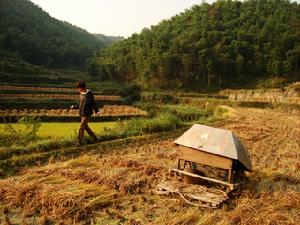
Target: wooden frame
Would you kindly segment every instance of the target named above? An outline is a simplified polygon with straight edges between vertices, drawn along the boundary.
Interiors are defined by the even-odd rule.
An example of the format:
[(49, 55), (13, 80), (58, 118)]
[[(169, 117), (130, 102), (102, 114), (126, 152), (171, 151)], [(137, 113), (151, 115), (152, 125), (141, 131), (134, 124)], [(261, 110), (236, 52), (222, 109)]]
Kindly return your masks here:
[[(223, 169), (228, 170), (228, 183), (231, 183), (232, 179), (232, 175), (233, 159), (230, 159), (222, 156), (216, 155), (202, 151), (191, 148), (190, 148), (183, 146), (179, 146), (178, 149), (179, 156), (178, 157), (178, 170), (182, 170), (180, 165), (182, 160), (185, 162), (184, 167), (187, 162), (196, 163), (215, 167)], [(198, 176), (196, 177), (200, 178), (204, 177)], [(210, 179), (216, 181), (215, 179), (208, 178)]]
[(234, 184), (226, 182), (211, 178), (206, 177), (191, 173), (178, 169), (171, 169), (171, 172), (174, 172), (188, 176), (201, 179), (207, 181), (212, 182), (223, 185), (228, 187), (230, 191), (234, 190), (238, 185), (236, 184)]

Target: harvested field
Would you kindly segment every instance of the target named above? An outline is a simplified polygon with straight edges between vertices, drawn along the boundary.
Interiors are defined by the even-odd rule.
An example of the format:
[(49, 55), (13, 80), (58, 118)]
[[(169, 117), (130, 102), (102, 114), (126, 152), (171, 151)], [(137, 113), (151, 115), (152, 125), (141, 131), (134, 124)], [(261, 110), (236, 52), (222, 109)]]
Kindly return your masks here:
[(224, 95), (226, 96), (231, 100), (262, 102), (280, 103), (299, 104), (300, 104), (300, 93), (298, 88), (299, 84), (297, 82), (293, 84), (284, 88), (278, 89), (267, 89), (239, 90), (232, 90), (228, 89), (226, 90), (220, 91), (219, 95)]
[[(3, 116), (10, 116), (14, 115), (25, 116), (31, 115), (36, 116), (78, 116), (78, 110), (68, 109), (54, 109), (50, 110), (46, 109), (8, 109), (6, 110), (0, 110), (0, 115)], [(131, 106), (119, 105), (106, 105), (101, 109), (102, 111), (101, 116), (124, 115), (146, 115), (148, 114), (144, 111), (139, 109)]]
[[(175, 197), (171, 198), (155, 195), (152, 190), (159, 181), (173, 179), (168, 171), (174, 165), (177, 154), (172, 142), (179, 134), (174, 135), (173, 139), (163, 140), (156, 139), (151, 142), (135, 142), (125, 145), (105, 146), (102, 153), (82, 156), (69, 161), (50, 164), (46, 166), (25, 169), (17, 176), (0, 181), (0, 207), (6, 207), (5, 214), (1, 218), (3, 222), (5, 217), (13, 223), (26, 224), (35, 224), (31, 221), (41, 221), (46, 219), (55, 223), (68, 224), (97, 224), (101, 225), (124, 224), (172, 225), (187, 224), (192, 225), (237, 224), (262, 225), (297, 224), (300, 220), (300, 175), (299, 171), (300, 145), (300, 123), (299, 116), (277, 113), (271, 110), (245, 109), (238, 109), (230, 111), (231, 117), (225, 121), (217, 122), (214, 126), (232, 130), (244, 143), (250, 153), (253, 164), (254, 173), (248, 174), (248, 182), (243, 188), (240, 195), (235, 197), (220, 209), (213, 211), (205, 210), (190, 206), (180, 199)], [(106, 193), (106, 190), (111, 190), (111, 195), (103, 195), (96, 192), (100, 190)], [(45, 190), (59, 190), (57, 195), (52, 195)], [(31, 202), (23, 200), (20, 196), (26, 196)], [(54, 214), (52, 210), (58, 210), (58, 214)], [(73, 190), (69, 184), (74, 184)], [(58, 204), (61, 208), (57, 209)]]
[[(78, 95), (74, 94), (73, 95), (61, 94), (0, 94), (0, 98), (3, 99), (55, 99), (74, 100), (78, 100)], [(95, 100), (101, 100), (118, 101), (121, 99), (120, 96), (101, 95), (94, 95)]]
[[(32, 220), (33, 215), (28, 212), (39, 212), (35, 215), (41, 218), (45, 217), (57, 222), (62, 222), (69, 225), (69, 221), (76, 221), (76, 225), (84, 220), (89, 219), (96, 219), (96, 217), (105, 218), (108, 223), (111, 217), (119, 220), (128, 220), (127, 215), (133, 214), (129, 220), (134, 221), (139, 219), (139, 214), (134, 214), (136, 205), (131, 205), (134, 201), (140, 206), (145, 215), (153, 206), (144, 204), (148, 201), (154, 201), (157, 196), (153, 195), (151, 191), (155, 184), (153, 181), (159, 180), (169, 166), (170, 158), (175, 158), (174, 151), (170, 146), (170, 142), (161, 141), (150, 146), (138, 146), (137, 143), (127, 146), (126, 152), (122, 151), (125, 146), (120, 146), (116, 148), (109, 153), (100, 155), (86, 155), (63, 163), (51, 164), (45, 167), (35, 168), (22, 171), (20, 176), (5, 180), (0, 184), (1, 202), (6, 202), (10, 207), (21, 207), (23, 215), (27, 215), (23, 221), (28, 221)], [(112, 194), (108, 199), (116, 202), (110, 208), (108, 203), (105, 211), (93, 207), (92, 214), (89, 208), (83, 210), (82, 215), (89, 214), (90, 218), (81, 218), (76, 214), (69, 214), (69, 218), (66, 219), (63, 212), (68, 213), (70, 210), (67, 203), (61, 210), (62, 213), (57, 216), (49, 209), (48, 198), (56, 198), (56, 196), (45, 196), (42, 194), (45, 187), (51, 190), (57, 187), (58, 182), (62, 194), (67, 188), (72, 183), (79, 185), (88, 185), (87, 189), (95, 186), (103, 190), (112, 190)], [(22, 199), (11, 198), (11, 196), (19, 196), (27, 193), (37, 203), (23, 203)], [(27, 183), (30, 187), (31, 182), (38, 183), (41, 190), (28, 192)], [(79, 205), (84, 205), (84, 200), (81, 198), (77, 199)], [(63, 203), (66, 199), (63, 198), (59, 200)], [(157, 150), (164, 146), (161, 152)], [(151, 220), (150, 213), (147, 217)], [(75, 207), (75, 212), (79, 209)], [(73, 196), (76, 197), (76, 191)]]
[(71, 224), (90, 217), (91, 211), (112, 205), (117, 197), (117, 193), (107, 187), (103, 186), (82, 183), (77, 181), (73, 181), (65, 177), (55, 175), (49, 176), (28, 174), (19, 179), (10, 179), (5, 182), (1, 183), (1, 196), (5, 196), (5, 199), (9, 199), (9, 207), (20, 206), (20, 205), (24, 206), (22, 212), (25, 217), (30, 217), (38, 212), (46, 218), (57, 220), (57, 221), (64, 220), (66, 224)]
[(0, 90), (11, 91), (11, 90), (28, 91), (43, 91), (60, 92), (75, 92), (74, 88), (70, 88), (52, 87), (40, 87), (36, 86), (32, 87), (28, 86), (0, 86)]

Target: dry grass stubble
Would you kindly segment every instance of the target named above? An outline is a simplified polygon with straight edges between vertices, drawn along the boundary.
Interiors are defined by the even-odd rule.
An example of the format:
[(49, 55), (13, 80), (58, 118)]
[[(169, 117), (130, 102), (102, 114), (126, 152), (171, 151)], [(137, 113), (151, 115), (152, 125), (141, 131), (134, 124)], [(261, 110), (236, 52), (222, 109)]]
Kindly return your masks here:
[[(86, 155), (67, 162), (58, 163), (22, 171), (20, 176), (1, 181), (0, 186), (1, 202), (12, 207), (19, 207), (24, 215), (35, 214), (40, 217), (45, 216), (56, 222), (60, 221), (66, 224), (72, 220), (73, 222), (91, 224), (89, 218), (93, 218), (96, 224), (110, 225), (117, 224), (148, 224), (177, 225), (181, 224), (192, 225), (221, 225), (238, 224), (261, 225), (297, 224), (300, 219), (300, 182), (299, 163), (300, 153), (299, 132), (300, 122), (298, 117), (280, 114), (268, 110), (246, 109), (237, 109), (238, 116), (230, 119), (225, 123), (219, 123), (220, 127), (231, 130), (238, 135), (250, 152), (255, 172), (249, 175), (249, 180), (238, 197), (233, 197), (231, 201), (220, 209), (214, 211), (204, 210), (189, 206), (177, 198), (170, 198), (154, 195), (151, 191), (159, 181), (171, 179), (168, 169), (174, 164), (176, 156), (171, 140), (159, 141), (152, 144), (139, 143), (116, 147), (106, 154), (96, 155)], [(21, 195), (26, 197), (19, 200), (15, 197)], [(72, 219), (68, 219), (67, 215), (71, 215)], [(50, 194), (45, 194), (46, 190)]]

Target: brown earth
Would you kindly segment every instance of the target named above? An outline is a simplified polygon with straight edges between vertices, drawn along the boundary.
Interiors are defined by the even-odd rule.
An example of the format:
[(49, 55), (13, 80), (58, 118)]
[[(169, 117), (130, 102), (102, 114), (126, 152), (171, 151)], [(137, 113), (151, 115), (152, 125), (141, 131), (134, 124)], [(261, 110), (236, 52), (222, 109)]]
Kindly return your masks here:
[[(129, 224), (177, 225), (184, 224), (189, 225), (238, 224), (261, 225), (298, 224), (300, 219), (300, 115), (291, 115), (275, 112), (271, 110), (237, 108), (229, 111), (231, 117), (214, 125), (214, 126), (232, 130), (242, 141), (249, 151), (255, 172), (248, 174), (248, 181), (238, 196), (232, 196), (231, 200), (220, 209), (213, 211), (200, 209), (186, 204), (176, 196), (169, 198), (153, 194), (153, 190), (159, 181), (173, 179), (167, 170), (174, 165), (176, 157), (176, 148), (172, 143), (178, 134), (168, 140), (155, 139), (151, 142), (143, 143), (139, 142), (115, 147), (103, 154), (87, 155), (65, 162), (56, 163), (24, 170), (18, 176), (0, 181), (0, 204), (4, 209), (6, 215), (1, 218), (7, 217), (11, 222), (22, 224), (37, 224), (31, 221), (54, 222), (64, 224)], [(57, 191), (57, 196), (50, 192)]]

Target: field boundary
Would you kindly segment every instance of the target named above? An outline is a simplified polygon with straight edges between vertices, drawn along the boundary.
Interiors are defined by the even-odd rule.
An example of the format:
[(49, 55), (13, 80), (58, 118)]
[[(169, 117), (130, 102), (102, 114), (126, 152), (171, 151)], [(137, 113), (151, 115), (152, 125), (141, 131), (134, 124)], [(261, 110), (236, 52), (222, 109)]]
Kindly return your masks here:
[[(0, 178), (4, 178), (16, 174), (20, 169), (32, 166), (40, 166), (56, 160), (63, 161), (88, 153), (93, 154), (99, 153), (104, 154), (110, 151), (111, 147), (142, 142), (145, 144), (149, 142), (153, 142), (156, 139), (164, 140), (181, 134), (187, 127), (183, 127), (172, 131), (160, 132), (153, 134), (148, 134), (140, 136), (135, 136), (107, 141), (104, 141), (100, 143), (86, 145), (78, 147), (73, 147), (61, 148), (45, 152), (34, 152), (30, 154), (23, 155), (17, 156), (12, 156), (10, 159), (0, 160)], [(7, 172), (7, 167), (11, 169)]]
[[(135, 118), (145, 117), (147, 115), (136, 114), (132, 114), (130, 115), (115, 115), (95, 116), (91, 118), (91, 122), (105, 122), (120, 121)], [(48, 115), (39, 116), (31, 115), (29, 114), (28, 116), (38, 119), (42, 122), (79, 122), (80, 120), (79, 114), (78, 116), (46, 116)], [(0, 115), (0, 124), (3, 123), (9, 122), (10, 123), (15, 123), (21, 118), (25, 116), (26, 115)]]

